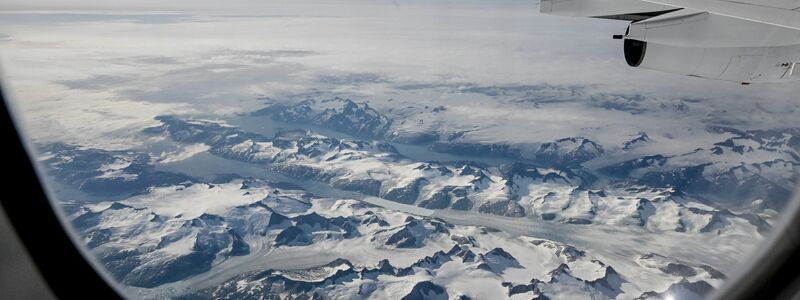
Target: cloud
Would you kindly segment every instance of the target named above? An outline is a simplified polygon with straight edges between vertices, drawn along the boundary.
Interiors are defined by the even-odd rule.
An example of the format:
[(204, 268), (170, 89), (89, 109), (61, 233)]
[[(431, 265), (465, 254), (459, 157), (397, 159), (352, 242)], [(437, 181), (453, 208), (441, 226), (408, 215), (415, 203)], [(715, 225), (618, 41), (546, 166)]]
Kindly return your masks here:
[(59, 83), (71, 89), (79, 89), (98, 90), (105, 89), (110, 87), (119, 85), (130, 81), (134, 78), (130, 77), (120, 76), (111, 75), (94, 75), (84, 79), (69, 80), (57, 81)]
[[(251, 10), (242, 7), (218, 11), (146, 12), (44, 12), (2, 13), (0, 36), (14, 36), (0, 44), (6, 72), (25, 112), (40, 122), (34, 135), (86, 141), (90, 138), (128, 139), (123, 136), (147, 123), (150, 118), (188, 107), (197, 114), (223, 116), (257, 109), (265, 96), (287, 101), (307, 96), (322, 97), (342, 95), (370, 101), (377, 107), (449, 105), (447, 120), (431, 120), (461, 130), (481, 123), (487, 130), (471, 133), (472, 138), (532, 141), (567, 135), (594, 135), (616, 144), (620, 138), (611, 133), (633, 134), (648, 126), (652, 131), (689, 130), (710, 123), (743, 126), (798, 126), (797, 85), (758, 85), (749, 87), (630, 68), (624, 63), (619, 42), (608, 38), (626, 27), (624, 22), (542, 16), (529, 1), (416, 1), (399, 3), (350, 1), (338, 3), (316, 2), (290, 3), (266, 2)], [(107, 107), (110, 112), (101, 115), (83, 106)], [(78, 122), (83, 112), (89, 116), (93, 129)], [(113, 103), (123, 103), (125, 112), (113, 112)], [(103, 126), (104, 117), (114, 126)], [(45, 5), (45, 0), (30, 5)], [(148, 9), (170, 9), (166, 6)]]
[(126, 22), (144, 24), (164, 24), (182, 22), (192, 17), (188, 14), (168, 13), (133, 13), (97, 12), (47, 12), (35, 11), (13, 12), (6, 12), (0, 11), (0, 15), (3, 19), (1, 22), (11, 24), (52, 24), (50, 25), (62, 24), (92, 22)]

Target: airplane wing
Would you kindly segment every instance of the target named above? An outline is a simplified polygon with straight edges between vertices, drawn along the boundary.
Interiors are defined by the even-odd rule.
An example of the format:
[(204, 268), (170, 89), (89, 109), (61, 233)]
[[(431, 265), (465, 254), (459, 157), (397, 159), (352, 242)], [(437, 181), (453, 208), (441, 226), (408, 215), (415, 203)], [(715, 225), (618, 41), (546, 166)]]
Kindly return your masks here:
[(698, 77), (739, 82), (746, 84), (753, 82), (782, 82), (800, 79), (800, 72), (794, 73), (796, 63), (800, 63), (800, 0), (569, 0), (540, 0), (540, 12), (548, 14), (566, 16), (614, 19), (630, 21), (626, 33), (615, 37), (623, 39), (623, 50), (626, 61), (630, 66)]
[(642, 0), (650, 3), (660, 5), (665, 5), (690, 9), (710, 12), (718, 15), (741, 19), (760, 23), (800, 30), (800, 1), (794, 0), (746, 0), (742, 1), (716, 0)]

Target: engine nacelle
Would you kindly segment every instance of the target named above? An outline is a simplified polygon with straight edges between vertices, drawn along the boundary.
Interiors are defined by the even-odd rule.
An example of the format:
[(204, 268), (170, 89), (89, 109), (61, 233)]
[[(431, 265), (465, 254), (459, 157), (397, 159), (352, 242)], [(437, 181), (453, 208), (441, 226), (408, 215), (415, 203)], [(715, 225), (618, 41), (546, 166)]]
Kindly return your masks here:
[(717, 48), (683, 47), (667, 45), (631, 39), (625, 39), (623, 48), (626, 62), (633, 67), (698, 77), (747, 83), (754, 82), (776, 82), (800, 79), (800, 75), (795, 75), (794, 70), (797, 53), (800, 53), (800, 45), (772, 47), (731, 47)]
[(777, 82), (798, 79), (800, 75), (793, 77), (795, 62), (800, 62), (800, 34), (795, 30), (760, 24), (712, 14), (683, 9), (630, 24), (624, 37), (624, 52), (626, 61), (630, 66), (678, 74), (707, 78), (747, 83), (752, 82)]

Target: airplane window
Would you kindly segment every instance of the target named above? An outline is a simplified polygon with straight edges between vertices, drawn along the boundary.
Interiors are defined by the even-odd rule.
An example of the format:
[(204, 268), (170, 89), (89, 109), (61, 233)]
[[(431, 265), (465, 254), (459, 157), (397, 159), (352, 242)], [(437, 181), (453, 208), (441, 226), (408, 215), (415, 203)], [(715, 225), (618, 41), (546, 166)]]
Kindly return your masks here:
[[(800, 105), (795, 65), (800, 59), (800, 24), (792, 20), (798, 3), (742, 0), (695, 7), (682, 1), (601, 1), (597, 0), (487, 1), (236, 1), (225, 5), (211, 1), (74, 2), (10, 0), (0, 5), (0, 46), (4, 87), (62, 218), (100, 267), (130, 299), (703, 299), (740, 273), (789, 213), (800, 163)], [(752, 1), (758, 8), (740, 9)]]

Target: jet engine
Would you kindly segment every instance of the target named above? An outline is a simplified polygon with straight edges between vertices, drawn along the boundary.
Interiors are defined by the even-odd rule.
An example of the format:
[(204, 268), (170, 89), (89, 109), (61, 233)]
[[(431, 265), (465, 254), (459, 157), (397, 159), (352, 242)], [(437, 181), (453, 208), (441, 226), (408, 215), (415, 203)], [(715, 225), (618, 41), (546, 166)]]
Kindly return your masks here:
[(625, 60), (630, 66), (684, 75), (741, 82), (746, 84), (752, 82), (772, 82), (799, 79), (800, 75), (794, 76), (795, 59), (800, 50), (800, 37), (795, 30), (774, 26), (755, 26), (751, 23), (745, 24), (743, 20), (702, 12), (682, 9), (640, 21), (635, 21), (630, 24), (623, 38), (623, 48)]

